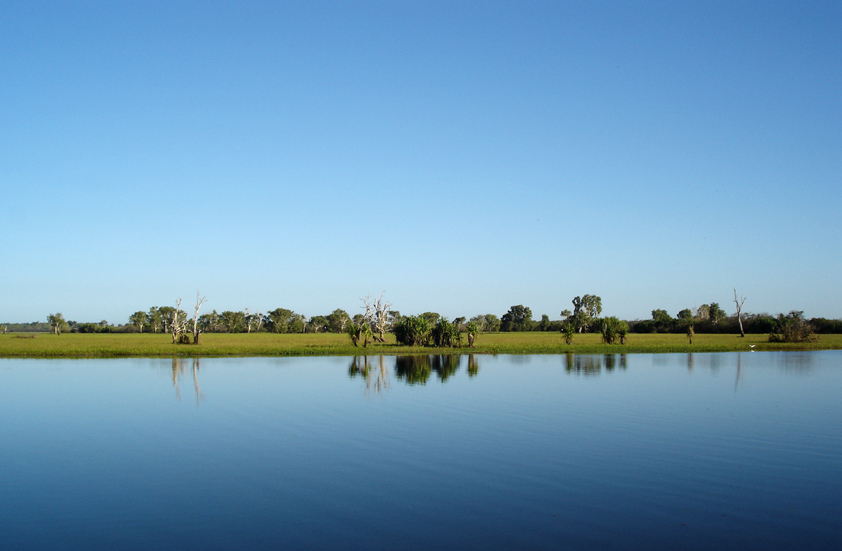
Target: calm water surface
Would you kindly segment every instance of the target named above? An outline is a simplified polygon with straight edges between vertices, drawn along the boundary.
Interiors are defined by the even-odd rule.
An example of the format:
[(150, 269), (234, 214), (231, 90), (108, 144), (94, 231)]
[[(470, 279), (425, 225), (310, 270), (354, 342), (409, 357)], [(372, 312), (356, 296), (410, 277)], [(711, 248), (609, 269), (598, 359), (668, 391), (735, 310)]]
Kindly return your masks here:
[(842, 353), (835, 352), (577, 356), (493, 356), (250, 359), (0, 360), (0, 549), (229, 549), (234, 548), (351, 549), (841, 549), (842, 538)]

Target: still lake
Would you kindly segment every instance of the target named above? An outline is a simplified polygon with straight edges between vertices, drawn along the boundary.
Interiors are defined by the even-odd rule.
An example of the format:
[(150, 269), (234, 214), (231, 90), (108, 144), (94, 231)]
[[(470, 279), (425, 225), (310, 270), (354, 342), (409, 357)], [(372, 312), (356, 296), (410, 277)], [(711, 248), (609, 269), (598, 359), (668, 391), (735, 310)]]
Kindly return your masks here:
[(677, 549), (842, 549), (842, 351), (705, 354), (264, 358), (226, 359), (0, 360), (0, 549)]

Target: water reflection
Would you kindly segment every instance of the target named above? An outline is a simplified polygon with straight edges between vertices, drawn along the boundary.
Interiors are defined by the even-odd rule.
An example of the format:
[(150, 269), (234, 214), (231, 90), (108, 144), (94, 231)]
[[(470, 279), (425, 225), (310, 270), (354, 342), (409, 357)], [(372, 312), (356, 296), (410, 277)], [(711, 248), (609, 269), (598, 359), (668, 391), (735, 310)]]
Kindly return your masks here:
[(459, 368), (461, 356), (452, 355), (434, 355), (429, 357), (432, 371), (435, 371), (442, 383), (452, 376), (455, 375)]
[(612, 372), (617, 368), (627, 370), (627, 354), (581, 355), (571, 353), (567, 353), (564, 357), (565, 368), (567, 373), (588, 376), (601, 374), (603, 367), (608, 374)]
[[(183, 376), (187, 369), (187, 360), (182, 358), (173, 358), (171, 367), (172, 375), (172, 383), (176, 393), (176, 400), (181, 401), (181, 393), (179, 385), (179, 379)], [(200, 367), (200, 358), (192, 358), (192, 375), (195, 395), (196, 397), (196, 405), (198, 406), (200, 401), (204, 396), (199, 385), (198, 374)]]
[(418, 384), (425, 385), (431, 374), (432, 370), (431, 360), (429, 356), (418, 355), (420, 356), (395, 356), (395, 373), (397, 378), (411, 385)]
[(379, 394), (390, 387), (389, 375), (385, 365), (385, 356), (379, 356), (377, 369), (372, 367), (368, 356), (358, 357), (353, 358), (349, 367), (348, 371), (351, 378), (359, 376), (365, 380), (365, 394), (372, 392)]
[(475, 356), (471, 354), (472, 355), (468, 355), (468, 364), (467, 369), (469, 377), (473, 378), (477, 376), (479, 372), (479, 364)]

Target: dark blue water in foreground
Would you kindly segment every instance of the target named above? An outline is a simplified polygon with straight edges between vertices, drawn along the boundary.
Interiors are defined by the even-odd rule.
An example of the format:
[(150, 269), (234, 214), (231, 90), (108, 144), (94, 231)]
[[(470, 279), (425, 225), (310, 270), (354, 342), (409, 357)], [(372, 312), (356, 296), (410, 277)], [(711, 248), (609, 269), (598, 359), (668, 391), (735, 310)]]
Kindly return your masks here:
[(159, 360), (0, 360), (0, 548), (9, 549), (533, 549), (841, 549), (842, 545), (842, 358), (841, 352), (598, 356), (497, 356), (413, 358), (352, 358)]

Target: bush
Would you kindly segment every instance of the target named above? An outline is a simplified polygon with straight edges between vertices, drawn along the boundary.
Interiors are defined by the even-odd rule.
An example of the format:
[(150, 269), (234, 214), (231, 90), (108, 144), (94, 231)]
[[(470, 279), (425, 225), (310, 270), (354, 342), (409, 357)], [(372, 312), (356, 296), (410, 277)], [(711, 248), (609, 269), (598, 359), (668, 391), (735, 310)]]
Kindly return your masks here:
[(440, 317), (431, 331), (432, 338), (436, 347), (454, 347), (461, 346), (461, 334), (457, 325), (448, 321), (446, 317)]
[(429, 344), (431, 333), (431, 325), (429, 319), (421, 316), (405, 316), (396, 323), (393, 324), (392, 331), (395, 334), (397, 343), (410, 346), (420, 346)]
[(779, 314), (775, 327), (769, 335), (769, 342), (793, 343), (808, 342), (816, 340), (816, 336), (811, 325), (803, 317), (803, 311), (792, 311), (787, 315)]

